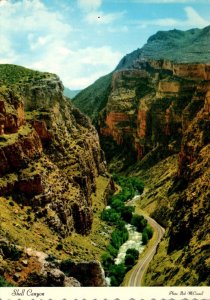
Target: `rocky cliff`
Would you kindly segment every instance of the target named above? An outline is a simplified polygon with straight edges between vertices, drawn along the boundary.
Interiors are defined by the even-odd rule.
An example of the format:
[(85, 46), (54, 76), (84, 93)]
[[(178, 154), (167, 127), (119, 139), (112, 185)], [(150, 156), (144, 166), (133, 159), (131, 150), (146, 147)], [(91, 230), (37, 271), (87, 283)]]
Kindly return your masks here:
[(178, 64), (168, 61), (159, 61), (149, 60), (147, 61), (138, 62), (138, 69), (132, 70), (124, 70), (116, 72), (113, 76), (112, 81), (112, 89), (106, 106), (100, 114), (99, 119), (99, 131), (102, 138), (102, 143), (105, 151), (109, 146), (107, 137), (111, 137), (112, 141), (117, 145), (123, 145), (129, 155), (141, 161), (142, 166), (150, 165), (169, 155), (179, 152), (184, 131), (186, 130), (190, 122), (204, 105), (206, 95), (209, 90), (210, 81), (209, 64)]
[[(153, 216), (168, 229), (148, 270), (145, 280), (145, 285), (180, 285), (195, 286), (200, 285), (207, 286), (210, 284), (209, 241), (210, 236), (209, 225), (210, 220), (209, 215), (209, 187), (210, 165), (209, 155), (210, 151), (209, 136), (210, 123), (209, 112), (209, 98), (207, 93), (205, 98), (205, 102), (203, 107), (192, 121), (184, 133), (178, 158), (174, 163), (163, 161), (164, 166), (159, 163), (156, 167), (159, 169), (159, 177), (154, 172), (150, 179), (154, 185), (149, 187), (147, 193), (141, 200), (141, 205), (151, 209), (153, 205)], [(177, 166), (173, 164), (178, 161)], [(151, 173), (151, 169), (146, 172)], [(164, 264), (159, 263), (164, 260)]]
[[(13, 65), (0, 65), (0, 78), (1, 82), (0, 91), (0, 193), (2, 205), (7, 200), (10, 206), (10, 210), (16, 210), (17, 215), (22, 207), (24, 211), (28, 210), (28, 230), (32, 230), (31, 225), (41, 222), (46, 230), (57, 233), (57, 238), (65, 238), (74, 233), (85, 235), (89, 234), (92, 228), (93, 218), (92, 196), (96, 191), (96, 181), (99, 175), (105, 175), (106, 171), (103, 153), (100, 147), (97, 132), (91, 124), (90, 120), (73, 107), (63, 95), (63, 86), (59, 78), (53, 74), (37, 72)], [(6, 215), (6, 205), (5, 210), (1, 212), (1, 236), (15, 235), (7, 222), (12, 222)], [(21, 237), (17, 233), (17, 238)]]

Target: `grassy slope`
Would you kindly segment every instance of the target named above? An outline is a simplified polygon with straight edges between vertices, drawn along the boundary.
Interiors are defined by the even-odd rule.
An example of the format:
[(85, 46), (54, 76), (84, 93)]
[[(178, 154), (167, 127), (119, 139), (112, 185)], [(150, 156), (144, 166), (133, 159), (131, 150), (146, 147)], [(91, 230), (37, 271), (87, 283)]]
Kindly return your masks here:
[(35, 79), (51, 77), (51, 73), (35, 71), (21, 66), (6, 64), (0, 64), (0, 85), (5, 84), (18, 84), (22, 82), (29, 82), (31, 78)]
[(105, 106), (108, 100), (108, 96), (110, 91), (111, 85), (112, 73), (109, 74), (100, 78), (94, 83), (85, 89), (80, 92), (72, 101), (81, 111), (87, 115), (94, 121), (98, 116), (98, 112), (102, 110)]

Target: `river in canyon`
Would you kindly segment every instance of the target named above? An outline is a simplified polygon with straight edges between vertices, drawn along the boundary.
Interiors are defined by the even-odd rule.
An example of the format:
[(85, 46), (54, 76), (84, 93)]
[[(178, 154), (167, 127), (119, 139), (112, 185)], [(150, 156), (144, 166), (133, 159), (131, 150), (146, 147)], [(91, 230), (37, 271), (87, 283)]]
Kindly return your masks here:
[[(119, 249), (117, 257), (115, 259), (115, 264), (116, 264), (124, 263), (125, 255), (126, 257), (126, 252), (127, 250), (132, 248), (136, 249), (139, 253), (140, 255), (144, 249), (145, 245), (142, 244), (142, 233), (138, 232), (137, 233), (136, 227), (130, 224), (126, 224), (125, 227), (127, 228), (129, 236), (127, 241), (123, 244), (121, 246)], [(139, 197), (139, 195), (135, 195), (132, 200), (129, 201), (129, 205), (133, 205), (134, 201)], [(109, 279), (107, 276), (106, 281), (109, 287), (110, 285), (110, 278)], [(106, 209), (110, 209), (112, 207), (108, 206), (107, 205)]]

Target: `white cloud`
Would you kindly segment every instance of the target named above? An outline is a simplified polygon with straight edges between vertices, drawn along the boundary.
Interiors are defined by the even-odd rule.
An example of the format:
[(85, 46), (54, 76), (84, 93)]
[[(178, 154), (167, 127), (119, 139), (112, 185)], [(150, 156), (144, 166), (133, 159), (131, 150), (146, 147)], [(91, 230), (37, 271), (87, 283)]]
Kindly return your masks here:
[(206, 20), (199, 15), (192, 7), (186, 7), (185, 9), (187, 16), (186, 25), (195, 27), (195, 26), (199, 27), (203, 27), (208, 26), (210, 22), (208, 21), (210, 20)]
[[(109, 46), (87, 47), (85, 46), (81, 47), (78, 39), (74, 39), (76, 32), (70, 24), (66, 22), (58, 12), (54, 12), (50, 10), (39, 0), (19, 0), (15, 2), (9, 0), (0, 2), (0, 21), (1, 25), (0, 32), (0, 63), (11, 63), (21, 65), (30, 68), (37, 69), (41, 71), (47, 71), (58, 74), (66, 86), (74, 89), (83, 88), (94, 81), (100, 76), (110, 72), (116, 65), (122, 56), (122, 53), (112, 50)], [(105, 21), (111, 21), (111, 18)]]
[[(201, 28), (209, 25), (209, 21), (203, 18), (198, 14), (194, 8), (190, 7), (185, 7), (186, 17), (186, 19), (185, 20), (169, 18), (165, 18), (152, 20), (144, 20), (138, 21), (138, 25), (142, 28), (149, 26), (172, 27), (181, 28), (188, 28), (193, 27), (193, 28), (197, 27)], [(173, 0), (169, 0), (171, 1)]]
[(78, 5), (82, 10), (89, 11), (95, 10), (99, 9), (102, 3), (102, 0), (77, 0)]
[(106, 74), (114, 69), (122, 56), (122, 53), (118, 52), (113, 52), (111, 48), (106, 46), (97, 48), (91, 47), (80, 49), (76, 51), (72, 51), (62, 46), (54, 44), (53, 47), (53, 51), (46, 56), (41, 59), (30, 64), (30, 67), (41, 70), (46, 70), (50, 72), (56, 73), (60, 75), (65, 85), (73, 89), (80, 89), (90, 84), (101, 76)]
[[(51, 35), (52, 38), (57, 38), (61, 39), (66, 37), (72, 30), (71, 26), (62, 21), (61, 16), (57, 13), (51, 12), (38, 0), (25, 0), (21, 1), (18, 1), (14, 3), (10, 1), (6, 1), (0, 2), (0, 7), (1, 29), (0, 31), (1, 37), (3, 36), (8, 38), (8, 40), (16, 40), (16, 43), (20, 43), (27, 42), (26, 40), (21, 40), (24, 39), (30, 34), (39, 37), (40, 33), (43, 36), (47, 35)], [(25, 47), (28, 45), (24, 45)]]

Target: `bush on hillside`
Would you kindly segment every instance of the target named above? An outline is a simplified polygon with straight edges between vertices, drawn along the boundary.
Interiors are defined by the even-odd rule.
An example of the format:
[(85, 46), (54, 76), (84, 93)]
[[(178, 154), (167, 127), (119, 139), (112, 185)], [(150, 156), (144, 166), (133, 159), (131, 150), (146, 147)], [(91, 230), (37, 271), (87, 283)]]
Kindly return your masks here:
[(114, 265), (110, 268), (109, 272), (109, 275), (111, 279), (111, 285), (114, 286), (119, 286), (122, 282), (124, 278), (126, 272), (126, 268), (124, 264), (116, 264), (118, 265)]
[(12, 285), (8, 282), (7, 281), (4, 277), (0, 276), (0, 287), (11, 287)]
[(151, 240), (152, 235), (153, 237), (153, 232), (152, 228), (148, 225), (148, 226), (144, 228), (142, 235), (142, 242), (145, 246), (148, 242), (150, 238)]
[(127, 241), (128, 237), (128, 232), (126, 228), (125, 228), (122, 230), (116, 229), (112, 232), (111, 237), (111, 242), (110, 240), (111, 245), (117, 249), (119, 249), (122, 244), (126, 241)]
[(126, 255), (128, 255), (128, 254), (133, 256), (135, 260), (137, 260), (139, 256), (139, 251), (134, 248), (130, 248), (126, 251)]
[(144, 229), (147, 225), (147, 220), (142, 216), (135, 214), (134, 214), (131, 220), (131, 224), (136, 227), (137, 231), (139, 232), (143, 232)]

